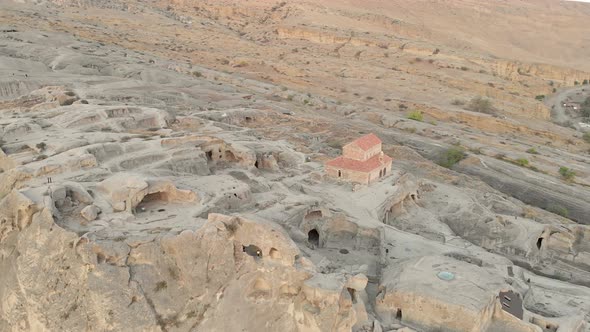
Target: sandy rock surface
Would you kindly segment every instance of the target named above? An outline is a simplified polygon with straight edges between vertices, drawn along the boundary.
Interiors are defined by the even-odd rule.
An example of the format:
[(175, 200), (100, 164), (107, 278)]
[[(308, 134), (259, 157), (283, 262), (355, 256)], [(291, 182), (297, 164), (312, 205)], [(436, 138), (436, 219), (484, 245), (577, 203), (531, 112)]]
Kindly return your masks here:
[[(585, 23), (590, 16), (589, 6), (573, 2), (469, 2), (263, 1), (139, 2), (123, 0), (68, 1), (68, 0), (4, 2), (0, 3), (0, 293), (0, 331), (356, 331), (590, 332), (590, 146), (583, 138), (584, 126), (566, 123), (581, 116), (553, 106), (586, 98), (585, 79), (590, 79), (589, 50), (578, 46), (588, 35)], [(392, 172), (367, 187), (327, 177), (323, 163), (340, 155), (343, 145), (370, 132), (382, 140), (383, 152), (393, 158)], [(490, 100), (492, 107), (481, 111), (472, 106), (479, 95)]]

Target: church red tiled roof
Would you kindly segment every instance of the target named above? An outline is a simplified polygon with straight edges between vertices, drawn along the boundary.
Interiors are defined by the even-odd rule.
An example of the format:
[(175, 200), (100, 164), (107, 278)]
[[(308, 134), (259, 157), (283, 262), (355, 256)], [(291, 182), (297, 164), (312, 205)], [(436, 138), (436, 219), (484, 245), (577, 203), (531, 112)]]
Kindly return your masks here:
[(382, 155), (382, 160), (380, 160), (380, 155), (378, 154), (365, 161), (360, 161), (343, 157), (342, 156), (326, 162), (326, 166), (363, 172), (369, 172), (373, 170), (381, 167), (392, 161), (392, 158), (386, 155)]
[(362, 149), (362, 150), (366, 151), (378, 144), (382, 143), (382, 142), (377, 136), (372, 133), (365, 135), (349, 143), (351, 145), (356, 145)]

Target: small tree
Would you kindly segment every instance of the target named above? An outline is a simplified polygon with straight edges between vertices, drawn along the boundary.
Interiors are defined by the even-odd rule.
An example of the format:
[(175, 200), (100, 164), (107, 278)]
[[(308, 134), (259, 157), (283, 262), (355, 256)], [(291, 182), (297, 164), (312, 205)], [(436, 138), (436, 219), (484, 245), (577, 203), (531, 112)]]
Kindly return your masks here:
[(470, 102), (467, 108), (468, 110), (481, 113), (491, 114), (495, 113), (495, 109), (489, 99), (482, 98), (481, 96), (477, 96), (479, 97), (474, 97)]
[(446, 168), (450, 168), (460, 161), (464, 159), (466, 155), (462, 148), (457, 146), (450, 148), (445, 151), (440, 158), (438, 164)]
[(559, 172), (563, 179), (564, 179), (567, 181), (573, 181), (576, 175), (575, 171), (567, 167), (561, 166), (559, 170)]
[(407, 117), (409, 119), (421, 122), (423, 121), (423, 114), (419, 111), (413, 111), (409, 113)]

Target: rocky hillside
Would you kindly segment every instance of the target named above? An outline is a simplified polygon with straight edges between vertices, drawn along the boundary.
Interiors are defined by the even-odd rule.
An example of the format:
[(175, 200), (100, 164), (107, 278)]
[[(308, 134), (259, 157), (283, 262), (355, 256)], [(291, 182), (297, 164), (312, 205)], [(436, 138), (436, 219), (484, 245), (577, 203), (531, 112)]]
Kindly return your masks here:
[[(375, 331), (590, 331), (590, 146), (579, 127), (553, 123), (555, 110), (543, 103), (543, 95), (563, 93), (590, 76), (584, 44), (589, 35), (576, 21), (590, 18), (590, 5), (550, 1), (493, 3), (479, 0), (422, 2), (260, 1), (144, 2), (114, 1), (58, 1), (0, 4), (0, 200), (0, 331)], [(340, 154), (343, 145), (370, 131), (382, 139), (384, 152), (393, 158), (392, 173), (370, 186), (354, 185), (326, 177), (324, 162)]]

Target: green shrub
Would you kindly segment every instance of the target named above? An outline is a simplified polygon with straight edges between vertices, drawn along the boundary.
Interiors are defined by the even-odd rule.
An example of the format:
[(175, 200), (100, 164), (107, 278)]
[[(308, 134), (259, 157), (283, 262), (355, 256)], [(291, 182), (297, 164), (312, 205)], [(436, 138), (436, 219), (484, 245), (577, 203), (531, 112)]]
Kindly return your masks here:
[(588, 79), (584, 79), (583, 83), (581, 84), (586, 85), (588, 85), (589, 84), (589, 80)]
[(419, 111), (413, 111), (409, 113), (407, 117), (409, 119), (422, 122), (423, 120), (423, 114)]
[(161, 281), (157, 283), (154, 289), (155, 292), (158, 292), (167, 288), (167, 282), (165, 281)]
[(439, 165), (447, 168), (451, 168), (457, 163), (462, 160), (467, 156), (461, 147), (456, 146), (451, 148), (450, 148), (445, 151), (440, 158), (438, 163)]
[(559, 169), (559, 173), (562, 177), (563, 178), (568, 181), (573, 181), (576, 175), (575, 171), (567, 167), (561, 166)]
[(489, 99), (481, 98), (483, 97), (477, 96), (479, 97), (474, 97), (470, 102), (467, 108), (469, 110), (475, 112), (483, 113), (487, 114), (491, 114), (495, 113), (495, 109)]
[(520, 158), (515, 161), (517, 165), (524, 167), (528, 166), (529, 165), (529, 161), (527, 159), (523, 158)]
[(37, 144), (36, 143), (36, 147), (40, 150), (42, 151), (45, 150), (46, 146), (46, 143), (42, 142), (41, 142)]
[(550, 204), (547, 208), (548, 211), (559, 215), (563, 217), (567, 218), (569, 214), (569, 211), (564, 207), (560, 205), (552, 204)]
[(580, 82), (579, 81), (575, 81), (574, 84), (574, 85), (578, 86), (576, 85), (580, 85)]
[(590, 143), (590, 132), (586, 132), (586, 134), (585, 132), (582, 138), (584, 139), (582, 140), (584, 140), (588, 143)]
[(195, 77), (201, 77), (203, 76), (201, 72), (197, 71), (193, 72), (192, 71), (192, 75)]
[(463, 71), (467, 71), (470, 69), (468, 67), (464, 66), (463, 66), (459, 68)]
[(527, 153), (534, 154), (539, 154), (537, 150), (534, 148), (530, 148), (526, 150)]
[(537, 95), (535, 98), (536, 100), (541, 101), (545, 98), (545, 95)]

